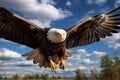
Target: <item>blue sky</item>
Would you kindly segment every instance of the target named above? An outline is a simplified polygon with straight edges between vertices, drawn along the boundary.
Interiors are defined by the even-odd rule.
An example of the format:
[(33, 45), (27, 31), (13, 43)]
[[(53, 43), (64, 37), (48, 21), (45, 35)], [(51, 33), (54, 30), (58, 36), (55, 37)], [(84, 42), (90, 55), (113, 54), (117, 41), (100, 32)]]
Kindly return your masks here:
[[(49, 74), (49, 76), (54, 76), (52, 75), (59, 76), (63, 76), (67, 77), (72, 75), (73, 76), (75, 75), (74, 71), (79, 68), (87, 74), (89, 75), (90, 74), (90, 70), (96, 68), (99, 73), (100, 69), (99, 67), (100, 65), (100, 58), (106, 54), (108, 54), (109, 53), (112, 58), (114, 52), (119, 54), (120, 50), (120, 33), (116, 33), (118, 34), (113, 34), (113, 36), (105, 39), (101, 39), (101, 41), (87, 46), (82, 46), (70, 49), (72, 50), (78, 52), (74, 54), (72, 54), (74, 55), (67, 60), (66, 61), (66, 70), (60, 70), (57, 65), (57, 73), (53, 73), (47, 68), (40, 68), (36, 65), (34, 65), (33, 66), (32, 61), (26, 61), (24, 57), (23, 57), (20, 55), (28, 52), (32, 50), (32, 49), (26, 46), (22, 45), (9, 41), (5, 40), (1, 38), (0, 41), (0, 75), (5, 76), (10, 76), (16, 74), (22, 75), (29, 74), (33, 74), (37, 73), (41, 74)], [(26, 18), (26, 20), (30, 21), (44, 28), (45, 27), (67, 28), (69, 28), (71, 27), (82, 20), (83, 19), (87, 17), (102, 13), (115, 7), (120, 6), (120, 0), (0, 0), (0, 4), (10, 10), (10, 11), (15, 13), (21, 16), (22, 17)]]

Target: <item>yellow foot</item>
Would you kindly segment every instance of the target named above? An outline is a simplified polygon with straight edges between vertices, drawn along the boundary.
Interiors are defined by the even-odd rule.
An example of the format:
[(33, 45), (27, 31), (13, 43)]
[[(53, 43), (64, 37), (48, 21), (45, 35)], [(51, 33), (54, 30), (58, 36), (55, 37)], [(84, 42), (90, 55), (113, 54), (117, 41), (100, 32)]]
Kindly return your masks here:
[(65, 64), (64, 60), (62, 59), (61, 58), (59, 65), (60, 69), (63, 69), (64, 70), (66, 65)]
[(51, 59), (50, 61), (50, 65), (51, 71), (56, 73), (56, 65)]

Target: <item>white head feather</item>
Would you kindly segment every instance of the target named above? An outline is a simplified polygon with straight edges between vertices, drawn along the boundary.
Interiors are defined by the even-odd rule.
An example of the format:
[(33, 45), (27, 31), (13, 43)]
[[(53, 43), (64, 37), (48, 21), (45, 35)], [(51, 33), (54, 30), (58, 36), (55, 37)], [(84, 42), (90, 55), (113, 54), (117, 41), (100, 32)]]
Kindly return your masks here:
[[(59, 29), (53, 28), (49, 30), (47, 34), (47, 37), (51, 42), (56, 43), (63, 42), (66, 38), (67, 34), (65, 30), (63, 29)], [(58, 38), (60, 37), (57, 35), (62, 35), (62, 38)]]

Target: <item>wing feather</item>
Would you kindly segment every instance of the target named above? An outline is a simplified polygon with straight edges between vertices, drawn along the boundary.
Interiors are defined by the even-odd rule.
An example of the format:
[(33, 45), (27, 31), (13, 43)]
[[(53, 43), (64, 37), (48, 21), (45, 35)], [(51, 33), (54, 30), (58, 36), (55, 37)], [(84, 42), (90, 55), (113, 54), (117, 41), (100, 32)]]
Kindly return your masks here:
[[(40, 43), (38, 46), (37, 39), (44, 36), (43, 31), (44, 33), (44, 29), (43, 29), (32, 23), (27, 21), (19, 16), (15, 14), (12, 13), (3, 7), (0, 6), (0, 38), (2, 38), (13, 41), (14, 42), (15, 42), (28, 46), (32, 48), (36, 48), (40, 46)], [(35, 36), (38, 35), (40, 36)]]
[(112, 33), (116, 33), (119, 32), (115, 29), (120, 29), (120, 7), (119, 7), (102, 14), (101, 14), (87, 18), (77, 24), (71, 28), (67, 30), (68, 35), (66, 40), (66, 44), (67, 48), (71, 48), (73, 47), (87, 45), (95, 42), (100, 41), (100, 38), (106, 38), (106, 36), (112, 36)]

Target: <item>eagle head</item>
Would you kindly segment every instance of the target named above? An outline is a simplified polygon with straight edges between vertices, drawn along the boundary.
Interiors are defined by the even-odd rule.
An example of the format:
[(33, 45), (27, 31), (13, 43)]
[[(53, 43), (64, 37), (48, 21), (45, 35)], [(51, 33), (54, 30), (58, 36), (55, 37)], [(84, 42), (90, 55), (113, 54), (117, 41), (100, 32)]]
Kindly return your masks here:
[(49, 40), (54, 43), (56, 43), (63, 42), (66, 38), (67, 34), (65, 30), (64, 29), (60, 29), (52, 28), (48, 31), (47, 36), (48, 40)]

